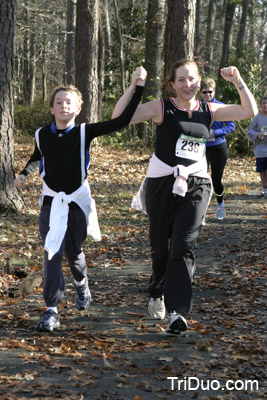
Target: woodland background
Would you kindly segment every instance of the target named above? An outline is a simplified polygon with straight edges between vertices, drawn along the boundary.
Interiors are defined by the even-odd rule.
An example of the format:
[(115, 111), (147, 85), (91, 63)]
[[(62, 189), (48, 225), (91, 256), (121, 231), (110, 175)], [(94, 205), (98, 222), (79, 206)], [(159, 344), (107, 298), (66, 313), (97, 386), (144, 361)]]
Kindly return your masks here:
[[(33, 150), (33, 131), (50, 120), (48, 98), (54, 87), (62, 83), (74, 83), (83, 93), (85, 103), (83, 119), (91, 121), (110, 117), (114, 106), (135, 67), (142, 64), (147, 68), (149, 76), (143, 101), (164, 95), (160, 80), (168, 73), (171, 63), (182, 57), (194, 58), (198, 63), (203, 77), (210, 75), (217, 80), (218, 98), (226, 102), (239, 101), (230, 83), (222, 85), (218, 77), (220, 66), (236, 65), (257, 99), (266, 94), (266, 1), (142, 0), (56, 0), (0, 0), (0, 217), (0, 398), (13, 400), (36, 399), (114, 400), (199, 399), (237, 400), (266, 398), (266, 233), (267, 201), (259, 198), (259, 179), (255, 172), (255, 161), (245, 133), (249, 120), (236, 124), (236, 131), (229, 139), (230, 156), (224, 176), (227, 213), (225, 221), (216, 220), (216, 199), (212, 199), (197, 250), (198, 268), (194, 283), (194, 308), (189, 320), (190, 328), (185, 336), (165, 338), (166, 320), (156, 324), (147, 315), (146, 286), (150, 276), (150, 257), (147, 218), (130, 209), (131, 200), (145, 174), (153, 140), (153, 129), (149, 124), (132, 127), (102, 140), (91, 149), (90, 186), (98, 207), (98, 214), (103, 238), (101, 242), (86, 241), (84, 248), (89, 269), (93, 301), (88, 313), (81, 315), (74, 308), (72, 281), (67, 263), (63, 266), (66, 283), (66, 297), (60, 308), (62, 330), (51, 335), (40, 335), (35, 332), (35, 326), (44, 308), (40, 278), (43, 274), (43, 247), (37, 231), (41, 182), (37, 172), (31, 176), (26, 190), (19, 193), (14, 187), (14, 174), (18, 174)], [(167, 376), (197, 376), (201, 379), (213, 378), (224, 384), (227, 379), (240, 380), (248, 379), (259, 382), (259, 391), (189, 392), (171, 392)], [(20, 269), (16, 264), (12, 274), (10, 268), (15, 260), (21, 261)], [(19, 213), (9, 211), (25, 206)]]
[[(221, 81), (219, 71), (222, 66), (236, 65), (258, 101), (266, 92), (267, 49), (266, 42), (266, 0), (125, 0), (121, 2), (114, 0), (28, 0), (22, 1), (2, 0), (0, 8), (0, 192), (0, 207), (19, 207), (20, 203), (13, 184), (14, 172), (14, 137), (26, 133), (32, 135), (36, 128), (48, 123), (51, 118), (48, 105), (49, 96), (54, 87), (63, 83), (76, 85), (83, 93), (84, 107), (78, 119), (89, 122), (110, 118), (114, 105), (128, 83), (132, 72), (137, 65), (144, 65), (148, 72), (148, 76), (143, 101), (170, 94), (161, 84), (163, 78), (168, 74), (173, 63), (182, 58), (193, 58), (198, 63), (202, 76), (211, 76), (217, 80), (217, 97), (225, 103), (239, 101), (238, 96), (232, 85)], [(128, 128), (111, 137), (100, 139), (101, 144), (144, 146), (148, 148), (153, 144), (154, 128), (150, 122)], [(228, 137), (230, 154), (237, 155), (252, 154), (252, 144), (247, 139), (245, 133), (250, 120), (236, 123), (236, 132)]]

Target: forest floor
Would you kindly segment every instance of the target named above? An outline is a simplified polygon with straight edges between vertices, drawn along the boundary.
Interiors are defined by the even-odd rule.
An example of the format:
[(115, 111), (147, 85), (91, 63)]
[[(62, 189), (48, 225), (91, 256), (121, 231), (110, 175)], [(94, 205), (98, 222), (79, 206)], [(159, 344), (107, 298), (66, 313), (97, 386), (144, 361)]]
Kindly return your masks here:
[[(221, 222), (215, 218), (216, 207), (214, 197), (208, 209), (206, 221), (197, 245), (197, 271), (193, 285), (194, 305), (188, 320), (189, 329), (186, 333), (175, 336), (165, 334), (167, 319), (160, 321), (153, 320), (148, 316), (146, 287), (151, 273), (147, 217), (130, 208), (131, 200), (145, 174), (150, 153), (142, 151), (110, 149), (94, 145), (91, 155), (90, 183), (93, 197), (96, 201), (103, 240), (95, 244), (88, 238), (84, 247), (89, 269), (90, 287), (93, 299), (89, 310), (79, 312), (75, 309), (73, 284), (66, 261), (63, 266), (66, 283), (65, 298), (59, 309), (61, 329), (52, 333), (38, 333), (35, 327), (44, 308), (41, 285), (43, 251), (38, 231), (38, 200), (42, 184), (37, 174), (30, 179), (27, 188), (21, 194), (27, 207), (16, 214), (6, 213), (1, 215), (0, 232), (0, 400), (51, 399), (82, 400), (173, 400), (177, 398), (202, 400), (213, 399), (253, 399), (262, 400), (267, 397), (266, 372), (266, 329), (267, 199), (259, 198), (260, 186), (253, 158), (229, 159), (224, 177), (227, 218)], [(33, 147), (21, 140), (16, 145), (16, 174), (23, 167)], [(9, 269), (17, 259), (22, 262), (12, 274)]]

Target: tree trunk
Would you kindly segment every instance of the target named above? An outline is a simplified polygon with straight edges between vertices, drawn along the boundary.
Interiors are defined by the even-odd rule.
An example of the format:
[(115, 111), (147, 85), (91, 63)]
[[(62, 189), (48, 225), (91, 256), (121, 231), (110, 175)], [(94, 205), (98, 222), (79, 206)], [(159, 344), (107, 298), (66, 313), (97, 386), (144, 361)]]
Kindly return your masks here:
[[(148, 5), (146, 33), (145, 60), (144, 66), (148, 72), (148, 76), (143, 95), (143, 100), (148, 101), (152, 99), (156, 99), (160, 97), (161, 90), (160, 83), (160, 79), (162, 75), (162, 58), (163, 40), (165, 24), (165, 17), (164, 19), (166, 0), (149, 0)], [(138, 136), (145, 139), (147, 144), (153, 135), (153, 124), (149, 123), (144, 124), (138, 124)]]
[(250, 0), (243, 0), (242, 7), (242, 13), (240, 22), (239, 29), (236, 42), (236, 55), (237, 59), (240, 59), (241, 58), (243, 54), (243, 50), (245, 49), (245, 39), (246, 23), (248, 15), (248, 8)]
[(35, 93), (36, 69), (36, 37), (35, 39), (36, 31), (36, 22), (37, 4), (37, 0), (34, 0), (33, 4), (30, 4), (27, 0), (25, 3), (25, 23), (26, 21), (25, 29), (23, 45), (23, 77), (22, 82), (24, 99), (28, 106), (32, 106), (34, 101)]
[(30, 34), (30, 53), (29, 74), (29, 106), (32, 106), (34, 102), (35, 97), (36, 81), (36, 58), (37, 60), (36, 51), (36, 45), (35, 34), (37, 27), (36, 19), (37, 7), (37, 0), (35, 0), (34, 3), (34, 9), (32, 13), (32, 20), (31, 24), (32, 28)]
[(267, 90), (267, 39), (265, 39), (265, 43), (264, 47), (262, 63), (261, 79), (260, 92), (261, 94), (266, 96)]
[(67, 0), (67, 17), (66, 28), (67, 32), (66, 39), (65, 64), (66, 69), (65, 74), (65, 82), (67, 85), (74, 84), (75, 81), (74, 76), (74, 49), (75, 27), (75, 6), (72, 0)]
[(111, 54), (112, 38), (110, 22), (109, 4), (109, 0), (102, 0), (101, 19), (102, 23), (103, 39), (103, 44), (104, 56), (105, 64), (103, 68), (104, 70), (104, 74), (103, 79), (106, 85), (106, 87), (110, 86), (113, 80), (113, 76), (112, 71), (110, 67), (111, 59), (112, 55)]
[(231, 30), (232, 28), (235, 9), (237, 2), (237, 0), (227, 0), (225, 18), (224, 36), (222, 53), (218, 75), (216, 89), (216, 94), (218, 98), (220, 95), (220, 87), (223, 80), (220, 73), (220, 69), (224, 67), (228, 66), (230, 49), (231, 34)]
[(209, 74), (214, 71), (213, 70), (213, 66), (214, 44), (214, 32), (215, 28), (216, 10), (216, 0), (210, 0), (208, 9), (207, 24), (206, 40), (205, 57), (205, 71)]
[(104, 0), (102, 1), (103, 5), (101, 12), (101, 13), (103, 20), (103, 33), (104, 39), (103, 37), (104, 42), (105, 58), (107, 62), (110, 62), (111, 54), (111, 31), (110, 27), (109, 8), (109, 0)]
[(194, 51), (195, 14), (196, 12), (196, 0), (185, 0), (181, 1), (173, 0), (168, 0), (168, 12), (165, 37), (165, 66), (164, 73), (166, 77), (169, 74), (172, 66), (176, 61), (187, 58), (193, 59)]
[(250, 0), (250, 4), (249, 23), (249, 39), (248, 44), (249, 48), (253, 48), (255, 44), (255, 39), (256, 35), (255, 30), (256, 26), (255, 13), (255, 4), (254, 0)]
[(122, 35), (121, 31), (119, 18), (118, 11), (117, 0), (113, 0), (115, 11), (116, 20), (117, 24), (117, 30), (119, 45), (119, 51), (121, 78), (121, 86), (122, 94), (125, 90), (125, 84), (124, 65), (124, 57), (123, 42)]
[(165, 8), (166, 0), (149, 0), (148, 6), (146, 32), (145, 63), (144, 65), (148, 73), (148, 77), (146, 83), (143, 96), (144, 101), (152, 100), (150, 98), (157, 99), (160, 95), (160, 86), (159, 84), (162, 73), (162, 58), (163, 40), (165, 24), (165, 20), (164, 18), (165, 12)]
[(7, 209), (17, 209), (21, 207), (22, 203), (14, 184), (14, 142), (13, 144), (14, 118), (13, 89), (14, 59), (14, 30), (15, 8), (15, 0), (2, 0), (0, 4), (0, 85), (0, 210), (1, 212)]
[(46, 35), (44, 25), (43, 28), (43, 39), (42, 58), (42, 86), (43, 102), (47, 101), (47, 95), (48, 97), (47, 90), (47, 58), (46, 54), (47, 50), (46, 46)]
[(98, 49), (98, 83), (99, 81), (98, 88), (98, 114), (97, 119), (99, 120), (101, 117), (101, 111), (102, 99), (104, 91), (105, 75), (104, 67), (105, 63), (105, 56), (104, 39), (104, 35), (103, 30), (101, 25), (100, 23), (99, 30), (99, 37), (98, 44), (99, 42)]
[(29, 27), (30, 23), (29, 20), (29, 16), (28, 1), (26, 1), (25, 4), (25, 10), (24, 8), (25, 16), (25, 20), (26, 28), (24, 33), (23, 48), (23, 56), (22, 60), (23, 64), (23, 77), (22, 81), (23, 89), (23, 96), (25, 101), (29, 106), (29, 97), (30, 87), (29, 80), (30, 48), (30, 31)]
[(94, 122), (97, 120), (98, 112), (98, 41), (99, 37), (98, 33), (99, 29), (99, 0), (77, 0), (76, 36), (75, 37), (75, 84), (81, 92), (83, 96), (83, 107), (81, 112), (77, 119), (78, 122)]
[(196, 58), (199, 58), (200, 54), (200, 18), (202, 9), (201, 0), (196, 0), (196, 10), (195, 29), (195, 39), (194, 50), (194, 54)]
[(228, 0), (226, 6), (226, 11), (225, 22), (224, 33), (223, 46), (221, 59), (220, 64), (220, 68), (227, 66), (229, 59), (230, 48), (231, 30), (232, 28), (235, 9), (237, 2), (237, 0)]

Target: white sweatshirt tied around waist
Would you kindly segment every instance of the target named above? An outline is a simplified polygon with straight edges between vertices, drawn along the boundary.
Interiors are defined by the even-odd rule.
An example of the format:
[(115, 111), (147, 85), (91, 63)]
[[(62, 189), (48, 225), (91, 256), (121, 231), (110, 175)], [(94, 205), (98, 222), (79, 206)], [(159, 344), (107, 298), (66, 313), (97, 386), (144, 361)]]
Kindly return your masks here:
[(51, 208), (48, 233), (46, 237), (44, 248), (48, 253), (48, 259), (51, 260), (54, 255), (58, 252), (64, 238), (67, 228), (68, 221), (69, 205), (71, 202), (75, 202), (82, 210), (84, 212), (87, 224), (87, 234), (93, 237), (95, 241), (101, 241), (101, 235), (97, 215), (96, 207), (94, 199), (90, 195), (90, 188), (87, 180), (85, 180), (83, 185), (82, 185), (74, 192), (68, 195), (64, 192), (56, 192), (50, 189), (43, 180), (43, 187), (42, 198), (45, 196), (49, 196), (53, 197)]
[(177, 195), (184, 197), (188, 189), (187, 179), (189, 175), (196, 176), (209, 179), (211, 181), (210, 177), (207, 171), (207, 164), (206, 157), (204, 157), (200, 160), (186, 167), (179, 164), (173, 167), (170, 166), (162, 161), (153, 153), (153, 154), (149, 162), (148, 170), (145, 179), (144, 179), (138, 192), (134, 198), (131, 205), (133, 208), (146, 213), (145, 198), (145, 182), (146, 178), (154, 178), (166, 176), (174, 174), (175, 179), (172, 192)]

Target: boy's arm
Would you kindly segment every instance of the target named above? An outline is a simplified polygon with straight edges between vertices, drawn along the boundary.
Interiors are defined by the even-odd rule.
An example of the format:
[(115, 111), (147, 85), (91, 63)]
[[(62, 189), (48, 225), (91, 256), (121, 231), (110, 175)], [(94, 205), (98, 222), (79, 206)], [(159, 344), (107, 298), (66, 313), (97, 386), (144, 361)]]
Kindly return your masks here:
[(38, 168), (41, 157), (41, 154), (35, 142), (35, 147), (34, 151), (32, 155), (23, 169), (18, 176), (14, 181), (14, 185), (19, 189), (23, 189), (25, 185), (26, 181), (27, 178)]
[(258, 126), (258, 116), (256, 116), (251, 122), (246, 133), (249, 139), (254, 141), (258, 139), (258, 134), (260, 133), (257, 128)]

